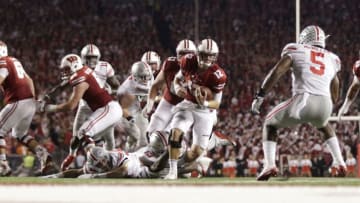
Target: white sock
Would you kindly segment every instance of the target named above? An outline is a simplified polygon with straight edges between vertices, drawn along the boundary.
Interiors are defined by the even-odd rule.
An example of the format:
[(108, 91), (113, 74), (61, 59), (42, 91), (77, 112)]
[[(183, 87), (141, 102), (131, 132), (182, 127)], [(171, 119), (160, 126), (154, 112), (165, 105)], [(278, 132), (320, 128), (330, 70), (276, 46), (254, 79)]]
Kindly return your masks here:
[(177, 174), (177, 166), (178, 160), (176, 159), (169, 159), (169, 161), (170, 169), (169, 174)]
[(264, 141), (263, 144), (264, 157), (265, 161), (264, 168), (269, 168), (274, 167), (276, 166), (275, 161), (276, 151), (276, 147), (277, 143), (272, 141)]
[(334, 137), (329, 138), (326, 142), (330, 150), (333, 160), (333, 165), (341, 165), (345, 166), (345, 163), (341, 154), (341, 152), (338, 140), (336, 136), (332, 136)]

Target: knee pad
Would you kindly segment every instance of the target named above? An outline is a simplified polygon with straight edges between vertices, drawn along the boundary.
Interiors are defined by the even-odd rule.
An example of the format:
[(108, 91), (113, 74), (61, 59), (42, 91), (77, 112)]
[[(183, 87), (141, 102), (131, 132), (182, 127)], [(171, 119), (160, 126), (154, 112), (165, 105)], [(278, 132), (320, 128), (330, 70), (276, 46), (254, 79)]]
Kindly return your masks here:
[(28, 143), (35, 138), (31, 137), (33, 136), (28, 135), (24, 135), (21, 137), (17, 137), (17, 139), (18, 141), (26, 146), (28, 146)]
[(181, 148), (181, 145), (184, 133), (179, 130), (174, 130), (173, 128), (170, 132), (170, 134), (168, 142), (170, 146), (170, 147), (175, 148)]
[(3, 136), (0, 136), (0, 148), (5, 148), (6, 146), (6, 142)]

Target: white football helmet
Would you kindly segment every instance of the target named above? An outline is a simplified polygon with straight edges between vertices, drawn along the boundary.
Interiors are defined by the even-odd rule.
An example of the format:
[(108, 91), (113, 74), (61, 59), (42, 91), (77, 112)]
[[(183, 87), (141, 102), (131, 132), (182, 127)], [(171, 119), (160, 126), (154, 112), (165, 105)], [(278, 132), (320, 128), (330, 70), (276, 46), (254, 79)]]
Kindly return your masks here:
[(324, 32), (320, 27), (313, 25), (309, 26), (308, 26), (302, 30), (299, 36), (299, 40), (298, 43), (301, 44), (306, 44), (314, 46), (318, 46), (324, 48), (325, 48), (325, 41), (328, 36), (326, 36)]
[(0, 41), (0, 57), (8, 56), (8, 52), (7, 45), (2, 41)]
[(87, 160), (85, 164), (85, 167), (87, 170), (94, 171), (98, 173), (105, 172), (111, 169), (111, 164), (110, 152), (107, 151), (101, 147), (92, 147), (87, 153)]
[(147, 63), (151, 68), (153, 72), (158, 71), (160, 68), (161, 62), (160, 57), (156, 52), (152, 51), (148, 51), (144, 53), (141, 58), (141, 61)]
[(160, 131), (156, 131), (152, 133), (149, 138), (149, 142), (148, 146), (152, 148), (157, 154), (159, 154), (163, 153), (166, 149), (168, 144), (167, 142), (169, 135), (167, 132), (163, 131), (159, 132)]
[(135, 81), (140, 84), (143, 85), (150, 85), (153, 79), (153, 73), (152, 75), (151, 67), (146, 63), (142, 61), (138, 61), (133, 64), (131, 68), (131, 74)]
[(62, 58), (60, 66), (61, 74), (61, 78), (64, 80), (68, 80), (71, 76), (73, 74), (77, 71), (81, 69), (83, 67), (82, 62), (79, 56), (75, 54), (69, 54)]
[(81, 52), (81, 56), (82, 62), (83, 64), (88, 66), (93, 69), (94, 69), (99, 61), (101, 56), (100, 51), (96, 45), (92, 44), (88, 44), (82, 48)]
[(219, 49), (217, 44), (214, 40), (207, 38), (209, 39), (206, 39), (202, 40), (198, 47), (198, 57), (199, 67), (204, 69), (208, 68), (217, 61), (217, 58), (219, 53)]
[(193, 41), (186, 39), (184, 39), (179, 42), (176, 48), (177, 58), (179, 61), (182, 56), (183, 56), (190, 53), (196, 54), (197, 50), (197, 49)]

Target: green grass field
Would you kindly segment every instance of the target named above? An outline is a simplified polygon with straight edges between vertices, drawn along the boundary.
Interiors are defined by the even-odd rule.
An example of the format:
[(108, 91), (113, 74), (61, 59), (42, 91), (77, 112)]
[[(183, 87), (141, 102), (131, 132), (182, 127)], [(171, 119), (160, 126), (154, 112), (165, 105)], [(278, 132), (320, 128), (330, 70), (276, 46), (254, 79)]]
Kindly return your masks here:
[(19, 178), (21, 177), (4, 177), (0, 179), (0, 185), (27, 185), (31, 184), (40, 185), (174, 185), (185, 186), (189, 185), (200, 186), (202, 185), (211, 186), (219, 185), (224, 186), (360, 186), (360, 178), (291, 178), (287, 179), (283, 178), (273, 178), (266, 182), (259, 182), (254, 179), (256, 178), (202, 178), (198, 179), (194, 178), (186, 179), (181, 179), (173, 181), (169, 181), (158, 179), (45, 179), (33, 177)]

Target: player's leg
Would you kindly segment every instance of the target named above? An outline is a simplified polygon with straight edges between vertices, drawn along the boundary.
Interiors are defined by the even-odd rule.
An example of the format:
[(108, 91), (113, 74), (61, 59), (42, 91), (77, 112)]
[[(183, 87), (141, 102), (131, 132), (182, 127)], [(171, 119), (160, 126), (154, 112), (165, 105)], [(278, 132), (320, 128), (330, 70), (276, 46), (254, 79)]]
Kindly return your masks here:
[(306, 119), (320, 131), (323, 135), (324, 140), (328, 147), (333, 159), (333, 165), (337, 170), (339, 176), (346, 176), (346, 165), (342, 156), (338, 139), (336, 135), (335, 131), (328, 122), (328, 118), (330, 117), (333, 107), (332, 102), (329, 97), (321, 96), (317, 96), (314, 95), (310, 96), (311, 102), (303, 111), (307, 114)]
[[(17, 103), (19, 103), (18, 108), (14, 113), (14, 117), (17, 121), (17, 122), (12, 129), (12, 136), (16, 137), (20, 143), (26, 146), (37, 156), (40, 161), (42, 175), (45, 175), (55, 170), (53, 162), (51, 157), (45, 148), (38, 143), (33, 137), (27, 134), (34, 115), (36, 110), (35, 100), (31, 99), (25, 99), (27, 100), (22, 100)], [(14, 118), (9, 118), (12, 119)]]
[(277, 129), (280, 127), (290, 127), (301, 122), (300, 118), (296, 115), (302, 100), (302, 95), (297, 95), (281, 103), (272, 109), (266, 116), (263, 128), (262, 135), (262, 139), (264, 158), (264, 166), (262, 171), (257, 178), (257, 180), (264, 181), (268, 180), (271, 176), (276, 176), (278, 171), (275, 161), (276, 154), (276, 150), (277, 142), (276, 144), (277, 134)]
[(140, 131), (140, 136), (138, 140), (137, 141), (137, 146), (135, 147), (140, 148), (146, 146), (148, 143), (148, 141), (147, 137), (146, 130), (149, 124), (149, 121), (144, 116), (141, 112), (140, 112), (135, 115), (135, 123), (139, 129)]
[(173, 115), (172, 112), (174, 105), (173, 105), (169, 103), (163, 98), (162, 98), (154, 113), (151, 117), (149, 124), (146, 130), (148, 134), (149, 135), (154, 132), (157, 131), (161, 131), (165, 129), (166, 127), (170, 122)]
[(6, 146), (5, 135), (6, 137), (8, 131), (15, 125), (15, 120), (11, 120), (11, 116), (13, 116), (15, 111), (18, 107), (18, 103), (16, 102), (17, 103), (8, 104), (1, 110), (0, 115), (0, 167), (1, 173), (0, 171), (0, 176), (6, 176), (10, 175), (11, 171), (11, 168), (10, 168), (6, 158)]
[(80, 128), (78, 133), (77, 135), (82, 144), (86, 150), (89, 144), (89, 147), (93, 146), (94, 144), (92, 137), (93, 137), (98, 134), (109, 128), (114, 126), (117, 122), (119, 122), (122, 117), (122, 110), (120, 106), (117, 102), (113, 101), (104, 107), (97, 109)]
[(168, 141), (169, 145), (169, 163), (170, 169), (168, 175), (164, 178), (167, 179), (177, 179), (177, 165), (180, 153), (180, 150), (182, 146), (182, 141), (184, 134), (190, 127), (193, 123), (194, 121), (192, 112), (185, 110), (180, 110), (175, 114), (173, 119), (170, 124), (171, 128), (169, 139)]

